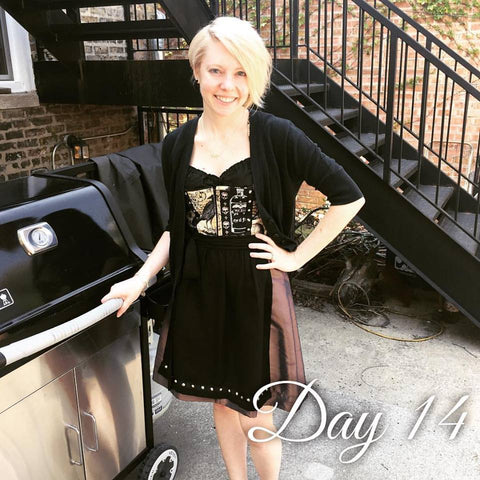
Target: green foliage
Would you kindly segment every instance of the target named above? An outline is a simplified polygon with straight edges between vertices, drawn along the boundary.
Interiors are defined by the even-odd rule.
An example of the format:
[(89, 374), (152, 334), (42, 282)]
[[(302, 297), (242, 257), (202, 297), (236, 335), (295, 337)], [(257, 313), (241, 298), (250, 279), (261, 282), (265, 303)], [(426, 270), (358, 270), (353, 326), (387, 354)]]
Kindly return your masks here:
[(436, 21), (443, 21), (445, 16), (454, 17), (456, 18), (471, 15), (473, 10), (478, 10), (480, 4), (479, 0), (417, 0), (415, 3), (421, 7), (428, 14), (432, 16)]
[(471, 48), (467, 49), (467, 54), (473, 57), (478, 57), (480, 53), (480, 49), (477, 47), (469, 47)]
[(406, 84), (411, 87), (412, 87), (415, 85), (422, 83), (423, 79), (423, 77), (417, 76), (415, 77), (413, 77), (407, 80)]
[[(479, 42), (479, 36), (469, 31), (468, 19), (480, 19), (480, 0), (407, 0), (412, 7), (413, 11), (412, 15), (413, 19), (424, 25), (428, 22), (429, 26), (428, 28), (436, 32), (440, 38), (446, 38), (452, 42), (451, 47), (458, 52), (463, 52), (472, 60), (480, 62), (480, 51), (477, 46)], [(463, 43), (456, 39), (463, 36), (467, 40)]]

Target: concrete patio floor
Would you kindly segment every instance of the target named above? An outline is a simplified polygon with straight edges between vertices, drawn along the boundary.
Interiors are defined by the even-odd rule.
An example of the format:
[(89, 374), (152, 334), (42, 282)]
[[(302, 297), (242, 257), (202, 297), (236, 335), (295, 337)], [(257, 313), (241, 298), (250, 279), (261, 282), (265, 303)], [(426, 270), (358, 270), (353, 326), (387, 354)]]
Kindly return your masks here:
[[(366, 332), (340, 316), (332, 305), (326, 303), (322, 312), (297, 306), (296, 310), (308, 382), (316, 378), (314, 388), (324, 402), (327, 412), (326, 425), (321, 435), (311, 441), (295, 443), (284, 441), (280, 480), (471, 480), (480, 478), (480, 328), (458, 313), (445, 324), (445, 332), (434, 339), (416, 343), (393, 341)], [(228, 479), (217, 441), (213, 424), (211, 404), (184, 402), (174, 399), (168, 410), (155, 424), (155, 441), (168, 443), (177, 447), (180, 457), (177, 480)], [(361, 439), (329, 438), (326, 433), (330, 421), (339, 412), (350, 412), (353, 417), (352, 429), (363, 412), (369, 413), (362, 434), (370, 426), (376, 413), (383, 414), (374, 435), (378, 440), (372, 443), (361, 457), (353, 463), (342, 463), (339, 458), (345, 448), (366, 441)], [(374, 329), (388, 335), (400, 337), (426, 336), (437, 331), (438, 324), (429, 322), (422, 316), (436, 309), (437, 294), (420, 290), (408, 311), (414, 317), (390, 314), (390, 326)], [(310, 394), (283, 434), (289, 438), (305, 438), (316, 432), (322, 419), (318, 403)], [(461, 398), (469, 395), (467, 402), (443, 422), (457, 422), (463, 411), (467, 415), (454, 440), (448, 439), (455, 426), (438, 425)], [(434, 399), (413, 439), (407, 438), (423, 410), (418, 408), (433, 395)], [(277, 428), (281, 426), (288, 413), (278, 410), (273, 414)], [(249, 456), (249, 480), (258, 478)], [(359, 452), (358, 448), (345, 452), (343, 459), (347, 460)], [(402, 308), (392, 299), (386, 304), (396, 309)]]

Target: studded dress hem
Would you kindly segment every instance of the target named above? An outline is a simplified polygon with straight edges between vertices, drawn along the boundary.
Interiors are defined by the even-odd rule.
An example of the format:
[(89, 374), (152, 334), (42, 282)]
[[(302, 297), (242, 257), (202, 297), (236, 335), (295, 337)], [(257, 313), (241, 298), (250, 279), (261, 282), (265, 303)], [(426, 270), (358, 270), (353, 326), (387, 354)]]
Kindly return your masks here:
[[(306, 384), (300, 341), (289, 279), (287, 273), (272, 268), (269, 272), (272, 284), (272, 294), (269, 333), (269, 363), (270, 377), (267, 383), (288, 380)], [(176, 398), (186, 401), (213, 402), (226, 406), (244, 415), (251, 417), (256, 417), (257, 413), (252, 404), (247, 408), (241, 406), (231, 399), (223, 397), (218, 389), (211, 391), (212, 385), (204, 385), (204, 390), (200, 384), (197, 389), (191, 387), (190, 393), (185, 393), (189, 388), (182, 378), (177, 379), (177, 383), (172, 384), (167, 377), (160, 373), (165, 367), (163, 360), (170, 323), (170, 307), (161, 326), (159, 342), (153, 377), (156, 382), (169, 389)], [(286, 412), (290, 411), (300, 393), (298, 386), (288, 384), (285, 384), (269, 388), (270, 397), (265, 400), (264, 405), (275, 405)], [(228, 394), (228, 386), (224, 386), (224, 392)], [(246, 397), (250, 402), (252, 398)]]

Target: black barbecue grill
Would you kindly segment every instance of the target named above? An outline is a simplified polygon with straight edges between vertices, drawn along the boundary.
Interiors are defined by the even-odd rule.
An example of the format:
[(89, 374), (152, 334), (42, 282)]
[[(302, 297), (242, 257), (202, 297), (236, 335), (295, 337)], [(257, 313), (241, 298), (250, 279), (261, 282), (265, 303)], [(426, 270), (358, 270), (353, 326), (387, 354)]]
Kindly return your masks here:
[[(121, 214), (109, 191), (98, 181), (45, 173), (0, 184), (0, 475), (3, 480), (58, 480), (77, 479), (106, 480), (121, 478), (146, 458), (145, 478), (174, 478), (177, 466), (177, 454), (175, 448), (163, 445), (154, 449), (148, 339), (148, 318), (143, 314), (139, 300), (118, 320), (115, 314), (122, 300), (113, 300), (101, 306), (100, 301), (112, 284), (131, 276), (145, 259), (147, 254), (136, 246)], [(55, 331), (51, 345), (44, 344), (45, 337)], [(66, 339), (60, 332), (70, 324)]]

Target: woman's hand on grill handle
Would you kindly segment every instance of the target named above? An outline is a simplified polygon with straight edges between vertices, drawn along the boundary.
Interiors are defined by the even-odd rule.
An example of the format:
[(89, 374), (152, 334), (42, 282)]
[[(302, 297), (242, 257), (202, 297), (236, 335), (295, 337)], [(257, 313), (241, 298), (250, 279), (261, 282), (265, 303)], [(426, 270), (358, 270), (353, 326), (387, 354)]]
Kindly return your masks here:
[(153, 278), (167, 263), (169, 258), (170, 236), (170, 232), (165, 230), (154, 249), (148, 257), (145, 263), (134, 276), (126, 280), (113, 285), (107, 295), (102, 298), (102, 303), (112, 298), (121, 298), (123, 301), (123, 305), (117, 312), (117, 317), (121, 316), (140, 295), (143, 292), (147, 289), (149, 280)]
[(117, 312), (117, 318), (120, 317), (141, 294), (145, 289), (146, 283), (142, 276), (133, 276), (133, 277), (113, 285), (107, 295), (102, 298), (101, 302), (104, 303), (113, 298), (120, 298), (124, 301), (121, 307)]

